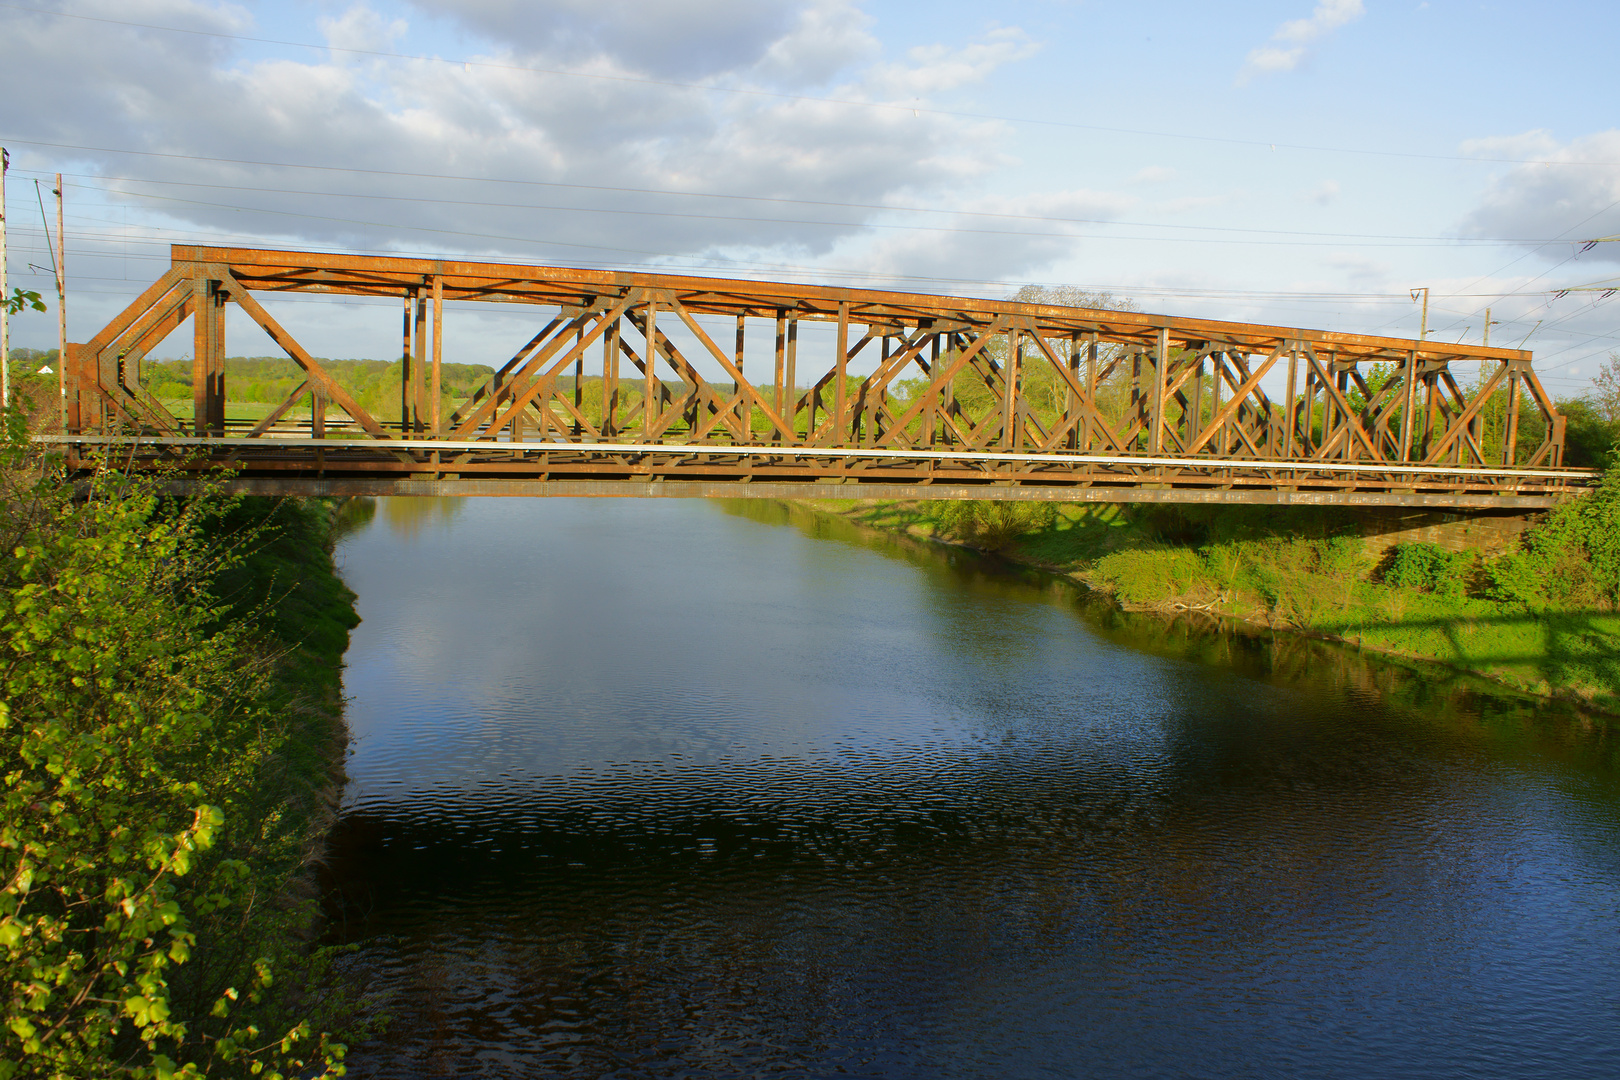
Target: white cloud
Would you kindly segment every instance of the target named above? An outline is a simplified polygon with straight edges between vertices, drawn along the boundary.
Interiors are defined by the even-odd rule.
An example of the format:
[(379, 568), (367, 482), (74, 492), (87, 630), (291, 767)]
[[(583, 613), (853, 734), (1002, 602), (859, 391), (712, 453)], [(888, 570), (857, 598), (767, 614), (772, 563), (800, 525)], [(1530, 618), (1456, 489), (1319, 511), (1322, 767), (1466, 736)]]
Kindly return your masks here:
[(1349, 280), (1367, 291), (1386, 291), (1390, 289), (1392, 266), (1386, 261), (1373, 259), (1363, 255), (1340, 253), (1328, 257), (1323, 261)]
[(1000, 66), (1030, 57), (1039, 51), (1039, 46), (1018, 28), (999, 28), (990, 32), (986, 40), (955, 48), (937, 44), (912, 48), (908, 53), (909, 63), (880, 65), (870, 74), (869, 81), (878, 92), (902, 98), (939, 92), (982, 81)]
[[(679, 13), (624, 0), (557, 0), (543, 20), (531, 5), (492, 0), (455, 5), (415, 1), (502, 41), (469, 66), (381, 57), (363, 68), (341, 59), (243, 61), (230, 43), (38, 15), (0, 13), (0, 88), (40, 102), (12, 124), (16, 138), (176, 154), (136, 159), (85, 153), (82, 170), (139, 176), (172, 186), (111, 182), (116, 198), (191, 233), (246, 234), (324, 247), (498, 253), (563, 262), (625, 264), (748, 249), (815, 259), (844, 245), (881, 211), (850, 205), (959, 201), (989, 171), (1003, 164), (1004, 128), (859, 103), (927, 101), (929, 93), (978, 80), (1037, 47), (1018, 29), (995, 29), (977, 40), (920, 48), (899, 62), (883, 62), (865, 18), (845, 0), (724, 0), (680, 5)], [(119, 19), (235, 31), (234, 15), (182, 0), (124, 0)], [(376, 47), (408, 29), (359, 3), (320, 24), (332, 45)], [(23, 88), (51, 83), (64, 64), (89, 74), (41, 100)], [(320, 165), (314, 172), (233, 164), (221, 158)], [(809, 79), (823, 96), (858, 104), (781, 97)], [(421, 173), (510, 179), (497, 184), (436, 180)], [(648, 81), (688, 73), (694, 87)], [(682, 193), (723, 193), (743, 198), (681, 197)], [(766, 93), (717, 93), (703, 86)]]
[(986, 215), (1030, 216), (1105, 221), (1115, 219), (1136, 203), (1134, 199), (1110, 193), (1080, 189), (1009, 197), (986, 197), (963, 201), (953, 216), (932, 221), (933, 230), (904, 229), (850, 237), (827, 258), (826, 265), (895, 279), (955, 277), (975, 281), (1012, 280), (1033, 274), (1075, 254), (1085, 239), (1073, 226), (1061, 227), (1034, 222), (1024, 223)]
[(1557, 151), (1560, 145), (1548, 130), (1534, 129), (1517, 135), (1491, 136), (1463, 141), (1459, 146), (1461, 154), (1485, 158), (1526, 159), (1541, 159)]
[(805, 4), (794, 0), (688, 0), (680, 3), (612, 0), (408, 0), (420, 11), (452, 20), (470, 32), (518, 55), (540, 56), (576, 63), (593, 56), (610, 56), (627, 66), (660, 78), (701, 78), (740, 69), (756, 61), (771, 44), (793, 29)]
[[(1486, 156), (1535, 156), (1536, 162), (1513, 165), (1493, 178), (1477, 205), (1464, 218), (1459, 229), (1463, 235), (1508, 238), (1523, 241), (1527, 247), (1540, 247), (1547, 256), (1562, 259), (1573, 242), (1620, 233), (1620, 129), (1612, 129), (1559, 144), (1543, 131), (1469, 142), (1463, 149)], [(1584, 256), (1583, 260), (1620, 262), (1620, 243), (1603, 243)]]
[(1307, 56), (1310, 45), (1339, 28), (1358, 19), (1365, 13), (1362, 0), (1320, 0), (1309, 17), (1285, 22), (1275, 31), (1267, 44), (1257, 47), (1249, 53), (1236, 81), (1241, 85), (1260, 75), (1294, 70)]
[(1339, 183), (1332, 179), (1325, 179), (1309, 191), (1306, 196), (1311, 201), (1321, 206), (1327, 206), (1337, 199), (1341, 189)]
[(317, 25), (333, 50), (389, 51), (408, 28), (407, 23), (402, 19), (387, 20), (363, 3), (355, 3), (338, 18), (322, 17), (317, 20)]
[(1150, 165), (1141, 169), (1130, 177), (1129, 182), (1134, 185), (1147, 185), (1163, 183), (1173, 179), (1176, 175), (1176, 169), (1157, 165)]

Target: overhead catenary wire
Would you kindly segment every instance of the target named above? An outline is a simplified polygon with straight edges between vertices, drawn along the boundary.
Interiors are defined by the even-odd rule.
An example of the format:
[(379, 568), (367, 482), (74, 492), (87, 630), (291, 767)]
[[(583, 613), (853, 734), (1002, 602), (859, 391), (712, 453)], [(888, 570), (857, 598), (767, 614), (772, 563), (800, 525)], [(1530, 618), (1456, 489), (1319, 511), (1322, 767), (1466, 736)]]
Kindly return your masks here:
[(911, 101), (878, 101), (799, 94), (760, 88), (545, 67), (468, 57), (457, 59), (376, 49), (364, 49), (325, 43), (302, 42), (118, 19), (0, 2), (0, 8), (47, 16), (170, 33), (351, 55), (414, 61), (470, 70), (475, 68), (549, 75), (558, 77), (786, 101), (879, 110), (893, 114), (983, 121), (1247, 147), (1356, 155), (1385, 158), (1467, 162), (1610, 167), (1620, 162), (1601, 160), (1570, 160), (1473, 155), (1452, 155), (1294, 143), (1273, 138), (1235, 138), (1184, 132), (1169, 132), (1050, 119), (937, 108)]

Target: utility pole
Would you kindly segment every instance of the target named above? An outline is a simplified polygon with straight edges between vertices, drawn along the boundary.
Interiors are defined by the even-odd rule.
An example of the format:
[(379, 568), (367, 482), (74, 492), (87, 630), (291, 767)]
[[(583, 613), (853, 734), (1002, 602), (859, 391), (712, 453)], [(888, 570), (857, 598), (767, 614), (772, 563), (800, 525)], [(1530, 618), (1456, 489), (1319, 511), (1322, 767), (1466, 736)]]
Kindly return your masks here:
[(9, 165), (9, 153), (0, 146), (0, 407), (9, 407), (9, 284), (7, 272), (7, 258), (8, 254), (6, 232), (5, 201), (5, 180)]
[(1416, 303), (1421, 292), (1422, 307), (1421, 312), (1420, 334), (1419, 341), (1426, 340), (1427, 334), (1427, 316), (1429, 300), (1429, 286), (1410, 290), (1411, 299)]
[(1483, 346), (1489, 348), (1489, 343), (1491, 326), (1494, 325), (1491, 315), (1491, 307), (1486, 307), (1484, 317)]
[(67, 434), (68, 423), (66, 366), (68, 361), (68, 352), (65, 307), (65, 256), (63, 190), (62, 176), (58, 173), (55, 178), (57, 228), (55, 258), (58, 301), (59, 344), (58, 369), (63, 434)]

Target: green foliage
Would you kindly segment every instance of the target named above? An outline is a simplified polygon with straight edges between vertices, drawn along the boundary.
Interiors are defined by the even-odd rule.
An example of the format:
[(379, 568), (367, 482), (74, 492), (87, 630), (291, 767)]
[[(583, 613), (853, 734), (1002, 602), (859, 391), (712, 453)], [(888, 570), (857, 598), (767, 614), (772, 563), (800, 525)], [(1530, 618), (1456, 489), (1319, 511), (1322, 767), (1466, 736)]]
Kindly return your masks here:
[(1534, 605), (1542, 600), (1542, 576), (1537, 567), (1536, 561), (1525, 552), (1515, 551), (1503, 555), (1485, 565), (1486, 586), (1485, 594), (1492, 599), (1515, 604)]
[(1055, 517), (1054, 507), (1050, 503), (1004, 500), (967, 500), (945, 503), (936, 521), (936, 528), (938, 533), (984, 551), (1003, 552), (1024, 535), (1050, 527)]
[(1525, 535), (1521, 550), (1494, 561), (1486, 570), (1493, 598), (1533, 606), (1574, 607), (1607, 610), (1620, 606), (1620, 453), (1610, 453), (1610, 465), (1596, 491), (1560, 505)]
[[(1377, 397), (1391, 381), (1401, 374), (1400, 366), (1393, 363), (1374, 363), (1363, 374), (1363, 378), (1373, 398)], [(1371, 399), (1361, 391), (1359, 385), (1352, 385), (1348, 395), (1348, 399), (1353, 409), (1358, 412), (1365, 409)]]
[(1593, 398), (1579, 398), (1558, 403), (1560, 410), (1566, 418), (1564, 465), (1587, 468), (1601, 467), (1606, 463), (1620, 436), (1620, 420), (1610, 420)]
[(1590, 405), (1600, 418), (1612, 426), (1620, 425), (1620, 352), (1611, 352), (1593, 380), (1593, 389), (1589, 399)]
[(1107, 583), (1115, 595), (1125, 604), (1138, 606), (1162, 604), (1176, 597), (1189, 596), (1197, 588), (1207, 569), (1203, 560), (1197, 552), (1184, 548), (1159, 547), (1124, 550), (1104, 555), (1095, 565), (1095, 574), (1099, 580)]
[[(0, 521), (7, 554), (0, 583), (0, 677), (5, 679), (0, 737), (0, 1077), (339, 1076), (344, 1048), (322, 1029), (329, 1003), (310, 987), (322, 960), (296, 947), (292, 930), (308, 916), (283, 899), (303, 836), (291, 821), (278, 776), (290, 729), (287, 719), (267, 707), (275, 669), (252, 625), (213, 592), (217, 576), (242, 565), (242, 546), (210, 541), (232, 503), (215, 492), (181, 503), (163, 497), (157, 484), (100, 471), (78, 499), (72, 485), (11, 451)], [(278, 978), (304, 987), (290, 996)]]
[[(399, 420), (402, 362), (346, 359), (321, 360), (321, 366), (352, 394), (359, 405), (380, 420)], [(274, 405), (283, 402), (304, 380), (303, 373), (292, 360), (284, 357), (229, 357), (226, 361), (226, 378), (229, 400), (234, 404), (251, 403)], [(160, 401), (189, 401), (192, 397), (192, 368), (190, 360), (145, 361), (140, 374), (141, 384)], [(449, 363), (441, 365), (441, 405), (448, 416), (449, 408), (467, 397), (492, 374), (490, 367)]]
[(38, 292), (14, 288), (11, 297), (0, 296), (0, 306), (5, 307), (10, 314), (17, 314), (27, 309), (43, 312), (47, 310), (47, 306)]
[(1396, 546), (1393, 562), (1384, 575), (1385, 582), (1393, 586), (1417, 589), (1448, 597), (1461, 597), (1466, 594), (1471, 571), (1478, 557), (1475, 552), (1451, 552), (1431, 543), (1409, 543)]

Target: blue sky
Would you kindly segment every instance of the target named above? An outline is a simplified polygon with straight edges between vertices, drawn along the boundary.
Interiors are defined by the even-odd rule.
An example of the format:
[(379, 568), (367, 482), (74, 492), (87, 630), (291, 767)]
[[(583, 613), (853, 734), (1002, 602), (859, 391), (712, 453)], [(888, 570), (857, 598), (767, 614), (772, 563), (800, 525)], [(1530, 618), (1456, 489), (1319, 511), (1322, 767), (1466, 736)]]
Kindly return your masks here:
[[(565, 265), (632, 266), (1004, 296), (1023, 283), (1069, 284), (1120, 295), (1151, 311), (1416, 336), (1419, 316), (1408, 290), (1431, 287), (1431, 334), (1478, 342), (1487, 305), (1494, 313), (1493, 344), (1527, 343), (1555, 394), (1578, 394), (1620, 339), (1620, 296), (1555, 290), (1620, 278), (1620, 242), (1580, 253), (1579, 241), (1620, 234), (1620, 133), (1614, 120), (1616, 9), (1593, 3), (1548, 6), (1331, 0), (1223, 5), (1162, 3), (858, 3), (851, 0), (706, 0), (652, 4), (618, 0), (210, 3), (194, 0), (0, 4), (0, 78), (12, 107), (0, 121), (0, 141), (11, 150), (12, 282), (47, 291), (26, 265), (46, 263), (32, 181), (67, 173), (71, 338), (85, 338), (160, 272), (170, 241), (384, 252), (450, 252)], [(353, 306), (299, 309), (309, 346), (328, 355), (386, 355), (393, 342)], [(522, 332), (509, 318), (482, 312), (449, 326), (452, 346), (485, 363)], [(17, 319), (16, 344), (53, 346), (55, 313)]]

